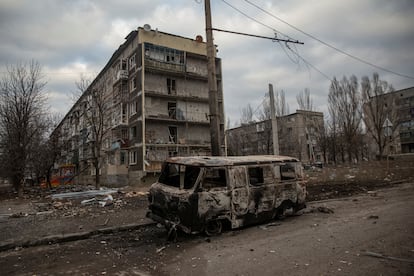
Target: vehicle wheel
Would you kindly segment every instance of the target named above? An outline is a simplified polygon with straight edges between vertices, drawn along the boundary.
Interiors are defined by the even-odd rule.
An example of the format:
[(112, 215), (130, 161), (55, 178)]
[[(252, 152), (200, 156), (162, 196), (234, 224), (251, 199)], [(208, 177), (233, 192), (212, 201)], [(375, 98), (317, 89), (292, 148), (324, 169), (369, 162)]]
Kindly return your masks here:
[(222, 222), (219, 220), (210, 220), (212, 221), (208, 221), (205, 228), (205, 232), (207, 236), (213, 236), (221, 234), (222, 230)]
[(280, 206), (280, 207), (276, 209), (275, 219), (279, 220), (283, 220), (286, 216), (286, 210), (285, 206), (281, 205), (283, 206)]

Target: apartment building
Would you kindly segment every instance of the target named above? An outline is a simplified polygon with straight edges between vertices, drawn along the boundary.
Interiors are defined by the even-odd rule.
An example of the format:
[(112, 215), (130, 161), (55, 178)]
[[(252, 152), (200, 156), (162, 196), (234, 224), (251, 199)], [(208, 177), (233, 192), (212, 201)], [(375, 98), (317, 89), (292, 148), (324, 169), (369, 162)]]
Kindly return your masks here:
[[(54, 133), (60, 137), (63, 148), (60, 155), (59, 165), (72, 164), (76, 166), (77, 181), (81, 183), (92, 183), (95, 170), (91, 161), (95, 154), (93, 150), (96, 143), (96, 130), (87, 117), (90, 108), (99, 106), (94, 99), (97, 94), (105, 104), (102, 108), (104, 117), (100, 171), (102, 184), (116, 185), (137, 184), (146, 174), (159, 172), (163, 161), (170, 156), (207, 155), (211, 153), (206, 46), (201, 36), (191, 39), (151, 29), (148, 24), (133, 31), (126, 37), (126, 41), (116, 50), (106, 65), (61, 122)], [(221, 60), (216, 57), (216, 67), (222, 148), (224, 152), (224, 117)]]
[[(414, 153), (414, 87), (403, 89), (377, 96), (371, 98), (371, 102), (380, 107), (376, 108), (385, 114), (377, 115), (378, 116), (382, 116), (384, 122), (382, 123), (383, 129), (384, 154), (389, 154)], [(377, 143), (371, 142), (369, 145), (369, 152), (374, 156), (379, 152)], [(388, 131), (385, 129), (387, 125), (392, 125), (391, 130), (386, 136)], [(364, 104), (364, 109), (366, 113), (368, 109), (368, 104)], [(366, 123), (374, 123), (369, 121)]]
[[(323, 161), (323, 155), (318, 143), (318, 138), (324, 127), (323, 113), (319, 112), (300, 110), (295, 113), (283, 116), (277, 117), (278, 140), (279, 148), (279, 154), (295, 157), (299, 159), (304, 163), (313, 163), (319, 161)], [(271, 119), (259, 122), (254, 122), (235, 128), (227, 130), (227, 145), (229, 155), (249, 155), (274, 154), (272, 124)]]

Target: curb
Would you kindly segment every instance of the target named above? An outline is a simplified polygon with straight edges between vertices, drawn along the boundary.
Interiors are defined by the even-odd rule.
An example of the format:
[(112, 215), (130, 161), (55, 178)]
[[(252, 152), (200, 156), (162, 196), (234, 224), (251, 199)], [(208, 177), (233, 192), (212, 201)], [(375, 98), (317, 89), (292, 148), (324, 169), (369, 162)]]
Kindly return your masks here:
[(47, 236), (36, 240), (30, 239), (31, 240), (12, 241), (0, 243), (0, 252), (5, 251), (19, 247), (25, 247), (23, 248), (45, 245), (74, 241), (78, 240), (87, 239), (93, 236), (103, 234), (108, 234), (132, 230), (135, 230), (149, 226), (156, 225), (156, 222), (150, 222), (146, 223), (137, 223), (110, 227), (102, 228), (90, 231), (81, 232), (64, 234)]

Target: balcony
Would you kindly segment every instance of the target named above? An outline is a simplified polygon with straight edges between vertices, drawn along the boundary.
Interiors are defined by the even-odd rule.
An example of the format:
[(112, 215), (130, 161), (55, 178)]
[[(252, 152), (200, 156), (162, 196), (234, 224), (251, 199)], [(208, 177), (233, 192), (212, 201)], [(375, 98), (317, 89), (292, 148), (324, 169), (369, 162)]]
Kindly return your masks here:
[(185, 69), (184, 64), (171, 63), (167, 62), (159, 61), (154, 59), (146, 58), (145, 61), (145, 65), (147, 69), (159, 71), (169, 72), (184, 73), (185, 71)]
[(116, 81), (121, 80), (127, 80), (128, 78), (128, 71), (126, 70), (119, 70), (117, 73), (116, 77)]

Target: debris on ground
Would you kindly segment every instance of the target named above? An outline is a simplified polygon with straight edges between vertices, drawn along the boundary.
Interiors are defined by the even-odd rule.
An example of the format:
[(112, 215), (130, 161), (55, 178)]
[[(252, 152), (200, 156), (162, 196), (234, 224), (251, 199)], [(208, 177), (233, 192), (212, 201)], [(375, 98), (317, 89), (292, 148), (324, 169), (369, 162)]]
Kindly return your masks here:
[(77, 192), (62, 193), (56, 194), (52, 194), (51, 197), (53, 199), (75, 198), (89, 197), (92, 196), (104, 195), (113, 194), (118, 192), (118, 190), (112, 189), (102, 189), (98, 190), (93, 190)]
[(28, 215), (27, 213), (19, 212), (20, 213), (15, 213), (10, 215), (9, 218), (16, 218), (27, 217)]
[(109, 206), (113, 204), (113, 199), (112, 195), (108, 194), (108, 195), (101, 196), (97, 196), (90, 199), (83, 200), (81, 201), (81, 205), (92, 205), (97, 204), (102, 207)]
[(317, 210), (322, 213), (328, 213), (326, 214), (333, 213), (335, 212), (331, 209), (327, 207), (323, 206), (319, 206), (318, 208), (317, 206)]
[(414, 259), (409, 259), (401, 258), (390, 256), (384, 255), (382, 254), (369, 251), (366, 251), (361, 254), (363, 255), (378, 258), (386, 259), (391, 260), (405, 262), (414, 263)]
[(372, 215), (368, 216), (368, 219), (379, 219), (379, 216), (375, 215)]
[(259, 228), (261, 228), (263, 230), (267, 230), (268, 228), (269, 227), (274, 226), (278, 226), (282, 224), (278, 222), (273, 222), (271, 223), (267, 223), (269, 224), (259, 226)]
[(166, 250), (166, 246), (164, 246), (162, 247), (157, 249), (156, 252), (157, 254), (161, 253), (165, 248)]

